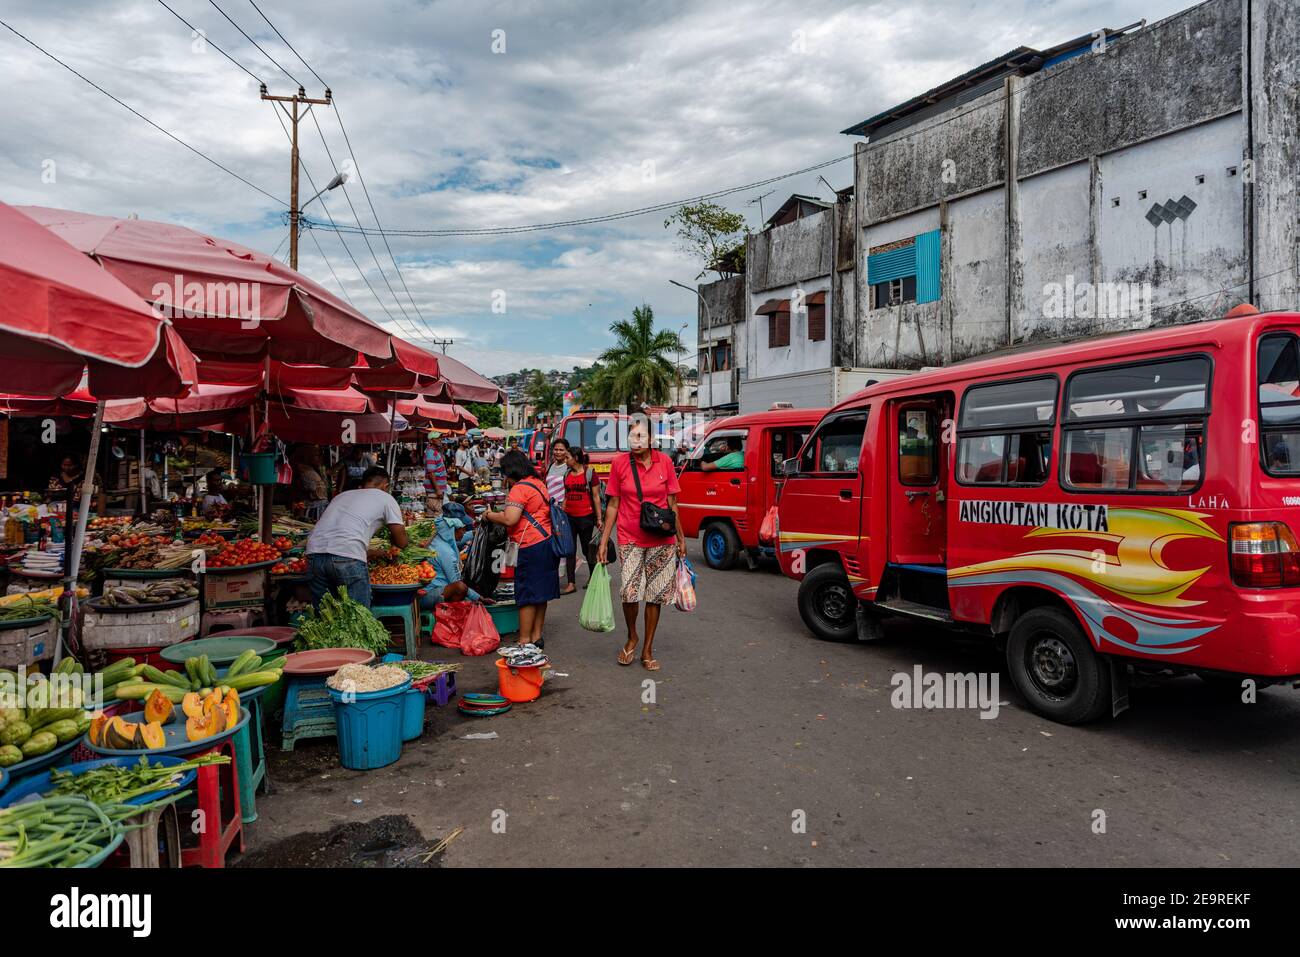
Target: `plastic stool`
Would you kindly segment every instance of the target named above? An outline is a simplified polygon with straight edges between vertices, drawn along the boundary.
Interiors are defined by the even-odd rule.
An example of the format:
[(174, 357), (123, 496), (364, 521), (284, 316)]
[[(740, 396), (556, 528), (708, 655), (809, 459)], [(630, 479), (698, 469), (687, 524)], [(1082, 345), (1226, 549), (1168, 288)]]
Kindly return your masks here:
[(435, 677), (429, 684), (424, 687), (426, 698), (438, 706), (445, 706), (457, 693), (456, 672), (443, 672)]
[(420, 634), (431, 638), (436, 624), (436, 614), (432, 611), (422, 611), (420, 615)]
[(281, 747), (283, 751), (292, 751), (296, 742), (303, 739), (321, 737), (334, 737), (336, 733), (334, 708), (326, 683), (327, 676), (306, 676), (286, 675), (281, 679), (286, 682)]
[(224, 868), (226, 855), (233, 845), (242, 853), (244, 849), (243, 823), (241, 816), (238, 774), (238, 760), (233, 737), (206, 751), (197, 751), (186, 756), (193, 757), (203, 754), (217, 753), (226, 755), (231, 759), (228, 764), (202, 766), (196, 769), (197, 810), (202, 814), (205, 826), (200, 830), (198, 847), (184, 848), (181, 854), (182, 867)]
[(381, 605), (372, 605), (370, 611), (377, 618), (381, 620), (387, 617), (402, 619), (403, 624), (406, 656), (412, 660), (418, 656), (418, 642), (419, 628), (416, 618), (416, 605), (413, 600), (410, 604), (389, 606)]
[(207, 611), (203, 613), (201, 624), (201, 637), (206, 637), (214, 631), (242, 630), (266, 624), (265, 611), (259, 607)]
[(235, 750), (238, 772), (241, 814), (243, 823), (248, 824), (257, 820), (255, 795), (258, 789), (264, 782), (269, 790), (262, 720), (263, 716), (262, 695), (243, 699), (250, 713), (250, 720), (234, 736)]
[(175, 804), (160, 807), (129, 820), (141, 823), (141, 827), (126, 831), (124, 842), (129, 852), (129, 868), (159, 869), (163, 867), (160, 845), (165, 846), (166, 868), (180, 868), (182, 855), (179, 823)]

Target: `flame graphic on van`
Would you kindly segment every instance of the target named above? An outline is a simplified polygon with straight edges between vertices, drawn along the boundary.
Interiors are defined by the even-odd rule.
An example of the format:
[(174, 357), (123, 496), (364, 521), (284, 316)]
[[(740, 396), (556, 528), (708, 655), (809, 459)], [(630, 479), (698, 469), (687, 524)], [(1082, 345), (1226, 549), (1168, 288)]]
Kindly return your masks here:
[[(1169, 544), (1182, 539), (1206, 539), (1222, 543), (1222, 536), (1205, 522), (1205, 514), (1179, 509), (1110, 508), (1106, 533), (1038, 527), (1026, 532), (1025, 540), (1038, 540), (1047, 546), (1010, 557), (949, 570), (948, 581), (950, 588), (1035, 583), (1052, 588), (1069, 599), (1085, 619), (1099, 646), (1102, 640), (1143, 654), (1174, 655), (1194, 650), (1196, 640), (1220, 626), (1195, 619), (1171, 617), (1162, 613), (1165, 609), (1190, 608), (1204, 603), (1181, 597), (1211, 566), (1182, 570), (1169, 567), (1162, 553)], [(1068, 542), (1095, 541), (1096, 548), (1069, 547)], [(1116, 602), (1148, 607), (1140, 610), (1122, 606)]]

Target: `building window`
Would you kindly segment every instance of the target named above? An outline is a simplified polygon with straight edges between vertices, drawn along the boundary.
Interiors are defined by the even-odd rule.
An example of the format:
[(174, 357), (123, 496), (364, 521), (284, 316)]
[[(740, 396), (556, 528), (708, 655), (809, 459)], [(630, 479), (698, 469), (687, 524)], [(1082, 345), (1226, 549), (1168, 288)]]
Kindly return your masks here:
[(941, 254), (940, 231), (934, 230), (917, 236), (870, 248), (867, 260), (867, 282), (870, 287), (870, 308), (877, 309), (908, 302), (925, 303), (940, 299), (940, 262)]
[(768, 315), (768, 348), (788, 347), (790, 343), (790, 312), (786, 310), (772, 313)]
[(713, 356), (712, 371), (717, 372), (729, 371), (731, 367), (730, 344), (725, 342), (716, 344), (713, 348)]
[(807, 305), (808, 341), (824, 341), (826, 337), (826, 316), (824, 303), (815, 303)]

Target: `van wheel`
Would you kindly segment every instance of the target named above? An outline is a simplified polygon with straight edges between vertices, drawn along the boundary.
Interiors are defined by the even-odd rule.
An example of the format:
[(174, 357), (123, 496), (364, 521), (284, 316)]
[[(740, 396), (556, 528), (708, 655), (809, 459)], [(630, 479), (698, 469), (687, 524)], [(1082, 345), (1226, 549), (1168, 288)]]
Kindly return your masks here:
[(1052, 720), (1067, 724), (1076, 724), (1098, 719), (1111, 708), (1111, 675), (1106, 662), (1094, 650), (1072, 615), (1057, 608), (1041, 607), (1029, 611), (1018, 619), (1012, 629), (1007, 644), (1007, 662), (1012, 681), (1034, 711)]
[(733, 528), (725, 523), (716, 523), (707, 527), (702, 534), (702, 550), (708, 567), (719, 570), (729, 570), (734, 567), (740, 552), (740, 542)]
[(857, 599), (843, 570), (836, 563), (828, 562), (810, 570), (799, 585), (798, 606), (802, 619), (816, 637), (830, 641), (848, 641), (857, 638), (856, 612)]

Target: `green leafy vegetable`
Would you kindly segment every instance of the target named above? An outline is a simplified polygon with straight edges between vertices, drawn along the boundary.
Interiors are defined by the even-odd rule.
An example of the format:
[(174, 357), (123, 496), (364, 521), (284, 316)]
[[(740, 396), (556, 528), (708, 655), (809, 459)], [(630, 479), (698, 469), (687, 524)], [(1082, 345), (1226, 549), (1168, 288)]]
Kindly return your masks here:
[(349, 597), (345, 586), (339, 585), (337, 595), (325, 593), (318, 609), (309, 609), (299, 625), (295, 651), (343, 647), (360, 648), (379, 654), (386, 652), (391, 641), (388, 631), (367, 608)]

